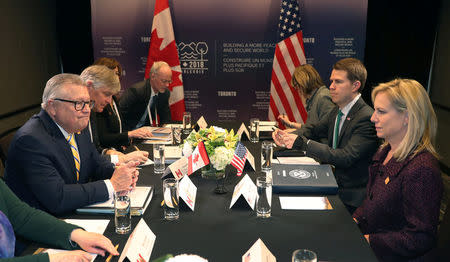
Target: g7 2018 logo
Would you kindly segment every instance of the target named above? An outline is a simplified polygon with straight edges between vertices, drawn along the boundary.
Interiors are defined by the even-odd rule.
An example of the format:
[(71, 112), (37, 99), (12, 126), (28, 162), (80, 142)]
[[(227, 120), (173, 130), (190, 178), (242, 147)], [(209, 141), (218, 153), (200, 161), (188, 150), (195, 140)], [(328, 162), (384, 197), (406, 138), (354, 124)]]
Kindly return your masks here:
[(183, 74), (204, 74), (208, 69), (208, 64), (207, 54), (209, 50), (208, 46), (206, 42), (191, 42), (188, 44), (181, 42), (178, 45), (179, 56), (180, 58), (180, 62)]

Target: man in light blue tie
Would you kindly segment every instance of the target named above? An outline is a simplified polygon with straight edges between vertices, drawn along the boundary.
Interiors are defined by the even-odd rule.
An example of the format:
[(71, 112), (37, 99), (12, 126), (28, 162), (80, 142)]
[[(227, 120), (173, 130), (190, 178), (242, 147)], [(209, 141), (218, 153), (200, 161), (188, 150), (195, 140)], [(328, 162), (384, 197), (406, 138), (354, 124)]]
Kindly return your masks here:
[(124, 91), (119, 103), (120, 110), (123, 116), (123, 122), (125, 130), (133, 130), (145, 126), (160, 126), (171, 121), (171, 115), (169, 103), (170, 92), (168, 88), (172, 82), (172, 71), (169, 65), (163, 61), (156, 61), (151, 67), (149, 79), (137, 83)]
[[(368, 179), (368, 166), (378, 146), (378, 142), (374, 126), (370, 119), (373, 109), (365, 103), (360, 94), (366, 82), (367, 72), (363, 64), (357, 58), (345, 58), (335, 63), (330, 78), (330, 93), (332, 100), (336, 105), (329, 115), (318, 122), (303, 125), (294, 135), (280, 130), (273, 132), (272, 136), (277, 145), (304, 151), (307, 156), (317, 159), (322, 163), (335, 165), (335, 175), (339, 188), (339, 196), (351, 213), (360, 205), (365, 196), (365, 189)], [(328, 144), (317, 143), (321, 138), (328, 138)]]

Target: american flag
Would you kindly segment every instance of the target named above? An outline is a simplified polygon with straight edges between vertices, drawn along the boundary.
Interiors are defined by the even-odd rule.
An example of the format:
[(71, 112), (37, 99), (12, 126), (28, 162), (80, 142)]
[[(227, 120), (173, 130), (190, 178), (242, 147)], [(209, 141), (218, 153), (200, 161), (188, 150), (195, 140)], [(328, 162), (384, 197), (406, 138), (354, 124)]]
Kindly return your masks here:
[(245, 165), (247, 154), (247, 150), (245, 146), (240, 142), (238, 142), (238, 144), (235, 150), (235, 152), (232, 160), (231, 163), (237, 170), (237, 176), (240, 176), (242, 173)]
[(151, 67), (155, 61), (164, 61), (168, 63), (172, 70), (172, 83), (169, 87), (171, 94), (169, 100), (172, 120), (182, 120), (182, 116), (185, 108), (183, 85), (181, 70), (177, 48), (174, 35), (173, 28), (168, 0), (156, 0), (155, 4), (153, 21), (152, 25), (151, 38), (147, 61), (145, 73), (145, 78), (148, 79)]
[[(301, 65), (306, 64), (306, 60), (304, 52), (302, 33), (300, 25), (299, 6), (297, 0), (282, 0), (279, 21), (277, 36), (278, 40), (276, 45), (272, 71), (269, 115), (269, 119), (273, 121), (277, 119), (279, 115), (285, 113), (291, 121), (302, 123), (306, 122), (307, 114), (299, 94), (291, 85), (291, 78), (295, 68)], [(283, 123), (279, 123), (281, 127)]]

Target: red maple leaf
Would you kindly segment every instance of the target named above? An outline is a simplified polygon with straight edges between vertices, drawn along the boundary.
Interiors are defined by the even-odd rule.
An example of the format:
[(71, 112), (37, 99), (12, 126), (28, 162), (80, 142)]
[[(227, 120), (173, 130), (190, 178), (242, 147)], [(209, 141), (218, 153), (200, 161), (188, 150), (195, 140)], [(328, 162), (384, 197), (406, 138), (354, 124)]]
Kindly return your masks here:
[(193, 161), (196, 165), (197, 163), (199, 158), (199, 154), (195, 154), (197, 155), (194, 155)]

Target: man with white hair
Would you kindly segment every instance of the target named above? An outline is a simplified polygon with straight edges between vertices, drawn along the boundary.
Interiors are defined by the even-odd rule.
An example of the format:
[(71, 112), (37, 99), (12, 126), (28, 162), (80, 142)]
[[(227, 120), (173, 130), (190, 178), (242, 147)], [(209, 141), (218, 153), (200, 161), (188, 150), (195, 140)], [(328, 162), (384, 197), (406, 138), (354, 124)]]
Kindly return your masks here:
[[(102, 112), (107, 105), (111, 103), (113, 95), (117, 94), (120, 90), (120, 83), (119, 78), (115, 72), (103, 65), (93, 65), (83, 70), (80, 76), (88, 88), (90, 99), (95, 102), (90, 115), (90, 121), (88, 126), (91, 136), (91, 140), (99, 152), (101, 153), (114, 163), (125, 163), (129, 161), (138, 161), (143, 163), (147, 161), (148, 152), (142, 151), (136, 151), (126, 154), (123, 153), (113, 148), (103, 146), (101, 142), (104, 134), (99, 131), (98, 114)], [(129, 136), (137, 138), (143, 138), (152, 136), (151, 132), (146, 128), (142, 128), (125, 133), (128, 146), (129, 143)]]
[(131, 130), (145, 126), (159, 126), (171, 121), (171, 114), (169, 104), (170, 91), (167, 89), (172, 82), (172, 71), (169, 65), (163, 61), (156, 61), (151, 68), (149, 79), (140, 82), (133, 85), (124, 92), (119, 102), (121, 111), (123, 116), (124, 125), (127, 130)]
[(94, 104), (91, 100), (85, 83), (78, 75), (70, 74), (60, 74), (51, 78), (47, 83), (43, 93), (42, 102), (42, 110), (27, 121), (17, 132), (10, 146), (5, 173), (5, 181), (12, 190), (19, 198), (33, 207), (55, 214), (61, 214), (92, 203), (109, 200), (115, 191), (128, 190), (136, 184), (138, 173), (136, 169), (138, 162), (132, 161), (116, 168), (108, 161), (100, 156), (91, 141), (89, 132), (86, 128), (88, 124), (91, 110)]

